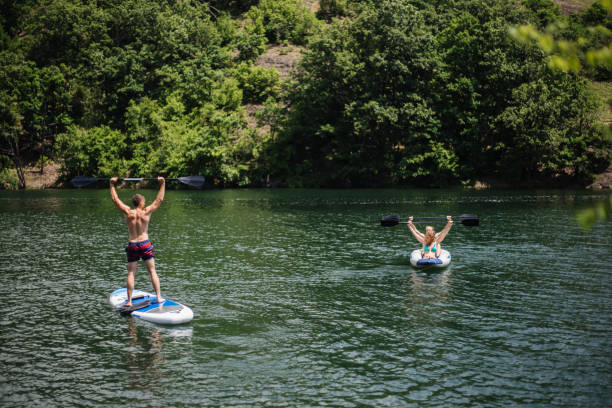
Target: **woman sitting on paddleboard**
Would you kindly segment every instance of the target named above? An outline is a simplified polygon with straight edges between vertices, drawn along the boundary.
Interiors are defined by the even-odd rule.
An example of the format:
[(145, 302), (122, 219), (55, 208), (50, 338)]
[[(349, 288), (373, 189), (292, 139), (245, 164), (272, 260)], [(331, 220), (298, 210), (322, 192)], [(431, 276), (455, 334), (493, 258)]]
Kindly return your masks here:
[(447, 216), (447, 223), (441, 232), (435, 233), (433, 226), (426, 226), (425, 230), (425, 234), (421, 233), (415, 226), (413, 223), (413, 217), (410, 216), (407, 224), (412, 234), (422, 245), (421, 253), (423, 258), (430, 259), (439, 257), (441, 249), (441, 244), (452, 227), (453, 221), (451, 216)]

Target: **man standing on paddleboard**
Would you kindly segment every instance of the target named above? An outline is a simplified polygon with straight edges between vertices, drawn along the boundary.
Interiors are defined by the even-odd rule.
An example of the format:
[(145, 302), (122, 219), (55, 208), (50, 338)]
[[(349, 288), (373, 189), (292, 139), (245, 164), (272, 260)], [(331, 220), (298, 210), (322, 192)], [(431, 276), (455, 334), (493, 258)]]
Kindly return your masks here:
[(163, 201), (165, 193), (165, 179), (162, 177), (158, 177), (160, 187), (156, 198), (152, 204), (145, 208), (145, 197), (139, 194), (135, 194), (132, 198), (133, 210), (119, 199), (115, 186), (119, 177), (114, 177), (110, 179), (110, 191), (112, 200), (119, 210), (124, 213), (129, 235), (129, 243), (125, 250), (127, 255), (128, 268), (127, 287), (127, 300), (124, 307), (130, 307), (132, 304), (132, 296), (138, 264), (138, 260), (142, 258), (149, 273), (157, 296), (157, 302), (162, 303), (164, 300), (161, 296), (160, 282), (155, 267), (153, 246), (148, 237), (148, 227), (152, 212), (156, 210), (160, 206)]

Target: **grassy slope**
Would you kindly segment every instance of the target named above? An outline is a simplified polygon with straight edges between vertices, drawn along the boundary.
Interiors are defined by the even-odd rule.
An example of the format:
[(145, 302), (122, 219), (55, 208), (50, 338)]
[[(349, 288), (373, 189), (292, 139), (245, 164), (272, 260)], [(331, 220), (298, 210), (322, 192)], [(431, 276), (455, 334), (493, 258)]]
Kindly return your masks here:
[(594, 3), (597, 0), (552, 0), (561, 6), (562, 11), (566, 14), (575, 13), (580, 11)]

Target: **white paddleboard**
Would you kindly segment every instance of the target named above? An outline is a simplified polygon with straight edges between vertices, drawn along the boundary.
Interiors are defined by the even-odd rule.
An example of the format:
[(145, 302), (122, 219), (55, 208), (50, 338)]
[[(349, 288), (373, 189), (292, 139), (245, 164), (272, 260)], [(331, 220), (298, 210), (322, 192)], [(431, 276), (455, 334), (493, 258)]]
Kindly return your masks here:
[[(132, 296), (132, 304), (135, 306), (141, 306), (143, 307), (128, 313), (132, 316), (151, 322), (161, 324), (176, 324), (187, 323), (193, 319), (193, 310), (182, 304), (166, 298), (162, 303), (156, 303), (157, 299), (155, 295), (150, 293), (135, 289)], [(119, 310), (125, 303), (127, 299), (127, 288), (121, 288), (116, 290), (110, 295), (109, 300), (112, 306)]]

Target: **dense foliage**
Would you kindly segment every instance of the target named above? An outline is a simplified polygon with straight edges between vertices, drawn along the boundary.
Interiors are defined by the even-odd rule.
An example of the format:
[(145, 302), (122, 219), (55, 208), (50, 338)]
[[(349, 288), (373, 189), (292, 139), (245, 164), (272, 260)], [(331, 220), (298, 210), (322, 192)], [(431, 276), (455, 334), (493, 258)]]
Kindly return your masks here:
[[(32, 2), (30, 7), (23, 7), (17, 21), (3, 27), (13, 36), (1, 53), (0, 96), (3, 101), (3, 153), (12, 159), (21, 176), (23, 166), (48, 155), (61, 162), (65, 178), (78, 174), (102, 175), (161, 174), (172, 176), (203, 173), (219, 184), (244, 184), (250, 182), (246, 172), (262, 136), (247, 126), (243, 103), (256, 103), (279, 94), (280, 78), (277, 72), (241, 62), (245, 56), (231, 57), (235, 49), (241, 49), (255, 57), (265, 50), (265, 32), (238, 33), (238, 23), (217, 9), (213, 11), (200, 1), (161, 1), (129, 0), (113, 2), (95, 2), (71, 0), (59, 0), (50, 2)], [(283, 32), (292, 32), (288, 24)]]
[(415, 6), (399, 0), (379, 2), (376, 7), (366, 7), (354, 18), (337, 21), (312, 40), (303, 60), (301, 74), (289, 98), (292, 104), (288, 117), (273, 149), (290, 159), (276, 169), (294, 185), (335, 185), (342, 186), (396, 184), (446, 185), (469, 180), (495, 179), (516, 183), (522, 180), (566, 183), (572, 180), (588, 181), (593, 171), (601, 170), (609, 158), (610, 140), (600, 126), (595, 126), (596, 101), (583, 78), (550, 69), (544, 55), (538, 48), (513, 42), (508, 36), (508, 27), (533, 17), (530, 9), (517, 8), (514, 1), (441, 1)]
[[(604, 126), (596, 123), (597, 102), (583, 77), (609, 81), (611, 72), (605, 65), (569, 75), (552, 68), (538, 47), (513, 41), (507, 32), (510, 26), (529, 22), (541, 27), (564, 22), (564, 36), (592, 47), (607, 41), (604, 35), (586, 28), (594, 24), (612, 28), (610, 16), (597, 5), (567, 20), (550, 0), (523, 0), (522, 5), (510, 0), (364, 0), (360, 1), (322, 0), (317, 15), (301, 0), (200, 1), (196, 0), (29, 0), (18, 2), (0, 0), (0, 107), (0, 185), (25, 187), (24, 167), (55, 161), (61, 163), (64, 180), (79, 174), (95, 176), (136, 176), (205, 174), (216, 186), (259, 185), (270, 183), (294, 186), (367, 186), (413, 184), (436, 186), (471, 182), (489, 178), (511, 182), (586, 182), (608, 164), (611, 144)], [(303, 47), (303, 58), (297, 75), (285, 82), (276, 70), (257, 66), (257, 60), (272, 43)]]

